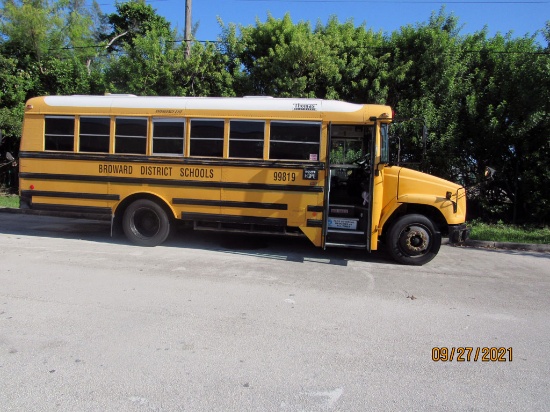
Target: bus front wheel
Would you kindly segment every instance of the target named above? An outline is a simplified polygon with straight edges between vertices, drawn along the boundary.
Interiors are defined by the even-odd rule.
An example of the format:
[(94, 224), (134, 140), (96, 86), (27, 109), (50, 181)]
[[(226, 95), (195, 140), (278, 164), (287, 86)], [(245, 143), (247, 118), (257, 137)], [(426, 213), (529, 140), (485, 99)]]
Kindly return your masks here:
[(410, 265), (422, 265), (432, 260), (437, 254), (441, 245), (441, 234), (435, 227), (432, 221), (424, 215), (416, 214), (411, 214), (400, 217), (392, 226), (388, 234), (388, 248), (391, 255), (397, 262)]
[(125, 211), (123, 217), (122, 224), (124, 232), (128, 239), (133, 243), (142, 246), (146, 246), (150, 247), (159, 245), (166, 240), (170, 232), (170, 220), (165, 210), (156, 202), (146, 199), (139, 199), (130, 204)]

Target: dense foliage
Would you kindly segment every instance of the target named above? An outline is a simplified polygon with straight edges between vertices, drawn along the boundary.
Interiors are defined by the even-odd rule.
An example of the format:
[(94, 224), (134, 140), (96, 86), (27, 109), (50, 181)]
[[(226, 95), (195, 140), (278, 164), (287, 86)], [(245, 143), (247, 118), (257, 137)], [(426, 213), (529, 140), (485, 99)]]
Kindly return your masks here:
[[(541, 30), (547, 45), (542, 45), (533, 37), (515, 37), (499, 34), (489, 38), (486, 30), (462, 36), (457, 18), (442, 11), (431, 16), (428, 22), (406, 26), (388, 35), (332, 17), (326, 24), (294, 23), (289, 15), (279, 20), (271, 16), (250, 26), (220, 23), (220, 38), (213, 42), (193, 42), (190, 57), (185, 56), (186, 45), (167, 21), (141, 0), (117, 4), (115, 13), (104, 15), (95, 2), (90, 6), (82, 0), (2, 0), (2, 13), (0, 17), (0, 127), (5, 137), (3, 150), (17, 151), (25, 100), (32, 96), (48, 94), (79, 94), (132, 93), (144, 95), (215, 96), (265, 95), (339, 99), (354, 102), (391, 104), (400, 118), (416, 118), (418, 122), (404, 122), (394, 125), (393, 134), (401, 141), (401, 161), (417, 161), (422, 154), (419, 131), (423, 122), (428, 126), (429, 137), (425, 155), (420, 167), (433, 174), (470, 186), (470, 210), (473, 216), (504, 221), (546, 223), (550, 220), (550, 47), (550, 22)], [(483, 182), (483, 171), (486, 165), (498, 170), (493, 181)]]

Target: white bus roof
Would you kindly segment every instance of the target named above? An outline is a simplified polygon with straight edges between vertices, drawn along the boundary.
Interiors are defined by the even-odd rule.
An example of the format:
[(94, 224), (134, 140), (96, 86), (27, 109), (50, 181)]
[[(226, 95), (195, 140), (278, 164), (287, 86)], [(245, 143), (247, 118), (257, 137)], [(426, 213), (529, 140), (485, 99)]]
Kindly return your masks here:
[[(365, 105), (332, 100), (293, 98), (251, 97), (232, 98), (228, 97), (172, 97), (150, 96), (144, 97), (132, 95), (107, 95), (103, 96), (93, 95), (75, 95), (71, 96), (47, 96), (43, 97), (45, 105), (52, 107), (79, 107), (102, 108), (151, 109), (205, 110), (252, 110), (281, 111), (324, 112), (349, 113), (358, 111), (365, 108)], [(381, 107), (383, 105), (374, 105)]]

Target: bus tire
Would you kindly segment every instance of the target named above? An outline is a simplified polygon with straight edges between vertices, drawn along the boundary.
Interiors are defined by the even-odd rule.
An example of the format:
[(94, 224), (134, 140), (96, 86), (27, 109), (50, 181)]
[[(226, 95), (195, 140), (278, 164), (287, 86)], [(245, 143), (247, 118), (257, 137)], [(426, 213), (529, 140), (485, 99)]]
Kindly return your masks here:
[(388, 233), (387, 246), (389, 252), (393, 259), (402, 264), (413, 265), (422, 265), (432, 260), (437, 254), (441, 245), (441, 234), (430, 219), (423, 215), (417, 214), (409, 214), (401, 217), (393, 223)]
[(157, 203), (151, 200), (145, 199), (139, 199), (130, 204), (126, 209), (123, 216), (122, 224), (123, 230), (127, 238), (134, 244), (141, 246), (153, 247), (161, 244), (166, 240), (170, 233), (170, 220), (165, 210)]

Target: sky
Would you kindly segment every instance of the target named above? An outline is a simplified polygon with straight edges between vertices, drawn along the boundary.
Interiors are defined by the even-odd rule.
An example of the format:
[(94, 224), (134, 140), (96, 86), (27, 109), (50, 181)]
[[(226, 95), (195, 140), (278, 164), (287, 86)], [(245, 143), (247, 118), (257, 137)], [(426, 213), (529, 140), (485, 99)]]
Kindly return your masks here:
[[(335, 14), (342, 23), (352, 18), (356, 25), (366, 24), (368, 29), (389, 34), (403, 26), (427, 22), (433, 12), (438, 12), (444, 6), (446, 13), (452, 13), (459, 18), (460, 34), (473, 33), (487, 27), (489, 36), (493, 36), (498, 32), (504, 34), (511, 32), (514, 37), (533, 35), (536, 31), (544, 28), (546, 21), (550, 21), (550, 0), (456, 0), (452, 1), (422, 0), (373, 1), (357, 0), (192, 0), (192, 24), (199, 23), (196, 39), (203, 41), (215, 41), (221, 33), (218, 17), (226, 24), (254, 25), (257, 19), (265, 23), (269, 12), (274, 18), (282, 18), (288, 11), (293, 22), (308, 21), (314, 26), (319, 21), (324, 24)], [(146, 2), (154, 8), (158, 14), (166, 18), (179, 33), (183, 33), (185, 25), (185, 0), (147, 0)], [(97, 0), (103, 12), (109, 13), (114, 11), (115, 0)], [(541, 45), (546, 46), (546, 42), (541, 34), (536, 39)]]

